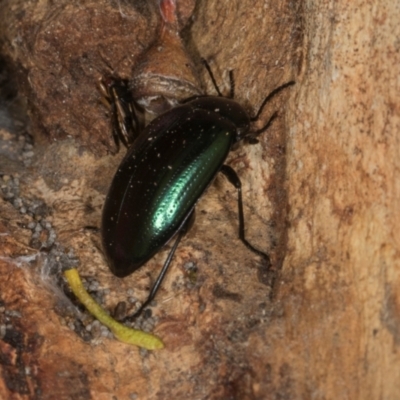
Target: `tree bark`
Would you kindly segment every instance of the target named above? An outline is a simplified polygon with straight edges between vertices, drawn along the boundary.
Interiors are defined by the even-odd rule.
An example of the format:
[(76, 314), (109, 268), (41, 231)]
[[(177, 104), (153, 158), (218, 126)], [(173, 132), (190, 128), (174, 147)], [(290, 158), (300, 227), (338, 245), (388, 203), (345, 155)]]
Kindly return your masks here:
[[(297, 84), (281, 93), (265, 107), (255, 127), (260, 128), (276, 110), (279, 114), (269, 130), (260, 136), (260, 145), (242, 146), (231, 154), (227, 162), (237, 170), (243, 182), (247, 239), (272, 257), (272, 272), (237, 239), (236, 192), (219, 176), (198, 204), (196, 224), (181, 243), (152, 313), (160, 319), (154, 330), (167, 344), (164, 350), (148, 353), (86, 331), (86, 315), (79, 313), (61, 291), (59, 265), (79, 260), (79, 273), (100, 286), (95, 290), (109, 310), (132, 295), (144, 299), (168, 252), (164, 250), (139, 271), (122, 281), (112, 276), (103, 259), (98, 234), (84, 227), (99, 227), (102, 203), (123, 151), (115, 156), (108, 115), (96, 86), (99, 78), (111, 71), (114, 76), (132, 79), (130, 75), (148, 47), (157, 39), (159, 22), (158, 7), (155, 3), (63, 2), (36, 2), (9, 0), (1, 3), (0, 14), (5, 16), (0, 28), (1, 51), (27, 103), (35, 142), (33, 162), (29, 169), (21, 162), (18, 135), (4, 127), (0, 131), (3, 199), (0, 203), (0, 397), (7, 399), (181, 399), (252, 399), (287, 398), (399, 399), (400, 343), (399, 186), (396, 174), (399, 168), (399, 85), (398, 80), (400, 15), (395, 3), (383, 0), (377, 7), (372, 0), (283, 2), (239, 1), (178, 1), (179, 28), (184, 50), (197, 67), (201, 89), (212, 94), (214, 89), (206, 72), (201, 68), (200, 57), (207, 59), (223, 92), (228, 93), (229, 69), (235, 74), (235, 97), (253, 116), (268, 93), (294, 78)], [(51, 222), (51, 229), (43, 223), (41, 242), (57, 231), (57, 249), (36, 250), (28, 224), (38, 220)], [(23, 213), (17, 199), (24, 203), (38, 201), (40, 213)]]
[(390, 2), (357, 1), (353, 2), (307, 2), (305, 16), (305, 56), (294, 101), (290, 104), (287, 167), (289, 205), (288, 251), (284, 266), (284, 282), (280, 291), (280, 300), (291, 315), (285, 326), (286, 343), (273, 350), (286, 360), (296, 357), (295, 364), (289, 362), (295, 374), (300, 374), (298, 393), (327, 398), (398, 399), (399, 360), (398, 353), (400, 325), (399, 270), (399, 186), (397, 176), (399, 160), (399, 93), (398, 72), (399, 54), (397, 42), (399, 10)]

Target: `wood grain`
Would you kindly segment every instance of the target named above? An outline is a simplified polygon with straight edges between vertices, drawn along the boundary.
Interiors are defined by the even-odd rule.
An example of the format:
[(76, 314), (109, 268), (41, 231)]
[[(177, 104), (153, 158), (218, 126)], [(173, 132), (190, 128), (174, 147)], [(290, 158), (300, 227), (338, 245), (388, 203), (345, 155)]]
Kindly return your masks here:
[[(11, 399), (313, 399), (399, 399), (400, 364), (399, 182), (399, 136), (400, 126), (398, 68), (399, 11), (394, 2), (314, 0), (295, 2), (178, 0), (181, 36), (189, 57), (197, 66), (202, 88), (212, 94), (212, 85), (199, 60), (207, 58), (224, 93), (228, 93), (228, 70), (234, 70), (236, 97), (253, 115), (269, 91), (293, 78), (297, 83), (266, 107), (257, 126), (261, 126), (276, 109), (280, 115), (257, 146), (243, 146), (231, 154), (228, 163), (236, 169), (243, 181), (248, 240), (272, 255), (274, 286), (259, 261), (237, 239), (236, 199), (234, 190), (219, 176), (198, 204), (196, 224), (181, 244), (153, 312), (160, 319), (154, 331), (166, 342), (166, 349), (148, 354), (110, 339), (86, 342), (64, 324), (73, 318), (67, 302), (43, 281), (44, 255), (28, 266), (20, 256), (34, 255), (22, 218), (8, 202), (1, 201), (0, 270), (0, 305), (23, 316), (9, 316), (7, 334), (0, 342), (0, 398)], [(98, 247), (98, 236), (83, 227), (99, 225), (102, 201), (123, 152), (113, 157), (108, 116), (95, 85), (110, 64), (116, 75), (129, 79), (133, 66), (157, 35), (158, 13), (156, 3), (90, 2), (41, 2), (9, 0), (2, 2), (0, 36), (2, 56), (12, 70), (28, 106), (35, 144), (35, 162), (29, 170), (15, 167), (6, 174), (19, 175), (21, 196), (42, 198), (51, 210), (51, 221), (63, 246), (75, 251), (83, 277), (95, 276), (101, 288), (110, 289), (105, 301), (110, 311), (132, 289), (142, 299), (168, 252), (162, 251), (146, 267), (123, 281), (111, 276)], [(194, 282), (185, 265), (197, 266)]]

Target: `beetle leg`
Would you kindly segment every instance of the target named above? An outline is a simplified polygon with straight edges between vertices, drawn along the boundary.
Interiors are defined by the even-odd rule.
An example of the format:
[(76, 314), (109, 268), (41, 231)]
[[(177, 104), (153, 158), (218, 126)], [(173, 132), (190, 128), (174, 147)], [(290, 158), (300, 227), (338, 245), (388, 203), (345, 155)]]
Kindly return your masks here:
[(212, 81), (214, 87), (217, 92), (219, 97), (223, 97), (223, 96), (216, 82), (215, 78), (209, 65), (207, 61), (203, 58), (202, 57), (202, 61)]
[(243, 208), (242, 194), (241, 187), (241, 183), (240, 179), (234, 170), (234, 169), (227, 165), (223, 165), (220, 170), (221, 173), (223, 173), (230, 183), (237, 189), (238, 197), (238, 205), (239, 227), (239, 238), (251, 251), (260, 256), (265, 260), (268, 269), (271, 267), (271, 263), (269, 255), (259, 250), (254, 247), (246, 240), (245, 235), (245, 228)]
[(231, 99), (234, 99), (235, 93), (235, 83), (234, 79), (233, 72), (232, 70), (229, 71), (230, 87), (230, 93), (228, 97)]
[[(221, 92), (218, 86), (213, 73), (207, 61), (203, 58), (202, 57), (202, 61), (212, 81), (214, 87), (217, 92), (219, 97), (224, 97)], [(233, 99), (235, 94), (235, 84), (232, 70), (229, 71), (230, 88), (230, 92), (228, 98)]]
[(124, 322), (128, 321), (132, 321), (138, 317), (142, 312), (151, 302), (155, 297), (156, 294), (162, 283), (165, 276), (170, 265), (175, 252), (182, 238), (188, 231), (194, 223), (195, 215), (194, 208), (188, 217), (177, 234), (175, 242), (172, 248), (169, 253), (160, 273), (157, 278), (151, 290), (147, 299), (135, 313), (123, 319)]

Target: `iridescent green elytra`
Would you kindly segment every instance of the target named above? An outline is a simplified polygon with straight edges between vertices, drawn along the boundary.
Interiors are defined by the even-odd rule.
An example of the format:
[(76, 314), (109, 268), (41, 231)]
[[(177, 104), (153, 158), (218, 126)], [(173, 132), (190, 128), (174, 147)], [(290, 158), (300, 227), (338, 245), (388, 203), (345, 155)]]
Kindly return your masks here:
[(198, 98), (173, 109), (154, 120), (140, 135), (130, 148), (116, 173), (112, 183), (103, 209), (102, 228), (103, 245), (110, 268), (115, 275), (122, 277), (130, 274), (141, 266), (163, 247), (181, 227), (190, 214), (199, 198), (221, 168), (234, 142), (238, 140), (238, 135), (250, 125), (248, 115), (237, 102), (225, 98), (208, 96)]

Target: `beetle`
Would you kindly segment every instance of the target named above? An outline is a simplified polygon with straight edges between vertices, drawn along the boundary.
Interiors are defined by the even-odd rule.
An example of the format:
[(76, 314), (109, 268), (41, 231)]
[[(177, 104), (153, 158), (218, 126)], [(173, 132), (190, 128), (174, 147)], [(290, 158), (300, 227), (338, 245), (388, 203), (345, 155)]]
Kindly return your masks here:
[(223, 97), (218, 87), (208, 64), (204, 61), (218, 96), (207, 95), (194, 97), (156, 117), (138, 136), (126, 153), (113, 179), (103, 207), (101, 229), (102, 242), (105, 256), (112, 273), (122, 278), (133, 273), (155, 255), (167, 243), (175, 236), (176, 238), (159, 275), (150, 291), (147, 299), (136, 313), (125, 319), (132, 320), (153, 300), (164, 278), (180, 240), (189, 229), (194, 220), (194, 206), (220, 171), (236, 189), (238, 196), (239, 238), (252, 252), (262, 257), (267, 267), (271, 267), (271, 260), (267, 254), (257, 249), (246, 240), (241, 187), (241, 182), (234, 169), (224, 163), (234, 144), (240, 141), (246, 141), (252, 144), (258, 143), (257, 136), (268, 129), (278, 113), (274, 113), (265, 126), (255, 131), (250, 131), (251, 123), (258, 119), (265, 104), (276, 94), (295, 82), (289, 82), (276, 89), (264, 99), (255, 117), (250, 117), (246, 110), (234, 99), (234, 86), (232, 70), (230, 74), (231, 88), (229, 97)]
[(102, 96), (103, 103), (110, 109), (111, 113), (112, 133), (116, 147), (116, 154), (119, 150), (120, 142), (126, 147), (130, 146), (136, 138), (140, 131), (142, 131), (144, 126), (144, 109), (135, 101), (129, 88), (129, 81), (125, 79), (116, 79), (111, 76), (107, 76), (100, 79), (98, 84), (99, 90)]

